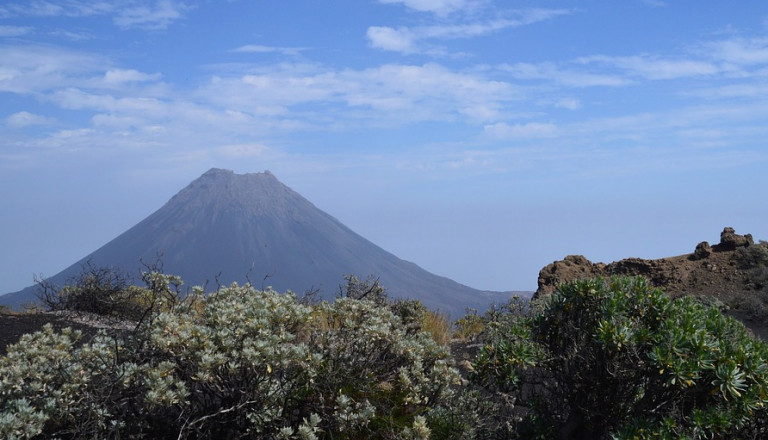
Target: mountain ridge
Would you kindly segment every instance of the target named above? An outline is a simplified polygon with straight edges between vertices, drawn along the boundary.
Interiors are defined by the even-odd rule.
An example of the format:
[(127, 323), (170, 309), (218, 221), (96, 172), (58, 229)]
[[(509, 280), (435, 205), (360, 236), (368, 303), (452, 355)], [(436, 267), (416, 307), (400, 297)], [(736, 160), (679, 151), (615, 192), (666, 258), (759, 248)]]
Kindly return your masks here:
[[(392, 296), (419, 299), (430, 308), (442, 310), (458, 317), (467, 307), (485, 309), (490, 303), (505, 301), (512, 292), (481, 291), (431, 273), (382, 249), (356, 233), (281, 182), (270, 172), (237, 174), (230, 170), (211, 168), (177, 193), (159, 209), (103, 246), (49, 279), (60, 286), (77, 273), (85, 262), (98, 266), (118, 267), (135, 276), (142, 269), (141, 261), (153, 262), (160, 256), (165, 271), (182, 277), (187, 285), (203, 285), (215, 280), (222, 283), (259, 281), (280, 291), (290, 290), (299, 293), (319, 288), (322, 297), (331, 298), (343, 282), (343, 275), (376, 276)], [(0, 303), (16, 307), (34, 298), (34, 285), (0, 297)]]

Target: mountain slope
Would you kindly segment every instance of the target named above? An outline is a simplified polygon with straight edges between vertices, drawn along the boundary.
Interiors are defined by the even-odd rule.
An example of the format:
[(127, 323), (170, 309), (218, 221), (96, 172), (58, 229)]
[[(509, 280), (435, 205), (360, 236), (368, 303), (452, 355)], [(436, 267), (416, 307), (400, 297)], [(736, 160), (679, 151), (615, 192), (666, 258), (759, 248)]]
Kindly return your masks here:
[[(309, 289), (320, 289), (321, 296), (328, 298), (335, 294), (345, 274), (378, 276), (392, 297), (417, 298), (429, 307), (446, 311), (458, 318), (466, 307), (484, 308), (491, 302), (504, 300), (508, 295), (476, 290), (428, 272), (387, 252), (360, 236), (280, 182), (269, 172), (239, 175), (227, 170), (211, 169), (178, 193), (160, 209), (98, 250), (50, 279), (59, 285), (80, 271), (83, 263), (89, 260), (93, 265), (117, 267), (137, 275), (141, 267), (140, 260), (152, 262), (161, 254), (165, 272), (180, 275), (188, 286), (208, 283), (209, 289), (215, 288), (215, 279), (224, 284), (249, 280), (255, 284), (302, 293)], [(17, 306), (34, 298), (34, 287), (0, 297), (0, 303)]]

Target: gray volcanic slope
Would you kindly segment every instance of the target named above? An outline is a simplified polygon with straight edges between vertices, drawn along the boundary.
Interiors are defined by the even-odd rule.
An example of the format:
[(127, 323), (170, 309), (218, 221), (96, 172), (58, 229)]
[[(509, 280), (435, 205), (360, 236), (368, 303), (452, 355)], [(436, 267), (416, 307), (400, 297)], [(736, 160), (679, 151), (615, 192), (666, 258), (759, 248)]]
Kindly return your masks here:
[[(154, 262), (161, 253), (164, 272), (180, 275), (187, 285), (202, 285), (208, 282), (208, 290), (215, 289), (215, 278), (224, 285), (234, 281), (245, 282), (246, 276), (258, 288), (270, 286), (279, 291), (291, 290), (300, 294), (315, 287), (325, 299), (336, 294), (345, 274), (355, 274), (362, 278), (371, 275), (379, 277), (391, 296), (419, 299), (428, 307), (450, 313), (455, 318), (462, 315), (466, 306), (483, 309), (491, 303), (505, 300), (510, 293), (480, 291), (430, 273), (385, 251), (357, 234), (280, 182), (269, 172), (239, 175), (227, 170), (211, 169), (178, 193), (160, 209), (118, 237), (50, 279), (60, 285), (81, 271), (83, 263), (90, 261), (95, 266), (116, 267), (137, 275), (142, 267), (140, 261)], [(35, 299), (35, 286), (0, 297), (0, 303), (15, 307)]]

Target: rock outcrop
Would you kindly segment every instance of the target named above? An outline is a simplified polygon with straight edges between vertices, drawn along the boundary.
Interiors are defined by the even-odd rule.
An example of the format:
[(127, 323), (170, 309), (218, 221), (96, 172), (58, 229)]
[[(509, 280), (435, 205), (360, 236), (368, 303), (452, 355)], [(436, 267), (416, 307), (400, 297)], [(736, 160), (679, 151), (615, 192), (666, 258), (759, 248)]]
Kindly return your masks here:
[(751, 234), (741, 235), (736, 234), (734, 229), (730, 227), (726, 227), (721, 234), (720, 243), (715, 247), (717, 251), (732, 251), (739, 247), (745, 247), (754, 244)]
[(643, 276), (669, 294), (689, 294), (726, 297), (730, 294), (754, 289), (754, 284), (751, 279), (750, 254), (747, 249), (754, 246), (759, 246), (768, 250), (768, 243), (762, 242), (756, 245), (751, 234), (738, 235), (732, 227), (726, 227), (721, 234), (719, 243), (713, 246), (705, 241), (698, 244), (692, 253), (679, 256), (652, 260), (629, 258), (607, 264), (590, 262), (587, 258), (579, 255), (569, 255), (562, 260), (551, 263), (539, 271), (538, 288), (534, 298), (552, 293), (560, 283), (599, 276), (609, 277), (614, 275)]

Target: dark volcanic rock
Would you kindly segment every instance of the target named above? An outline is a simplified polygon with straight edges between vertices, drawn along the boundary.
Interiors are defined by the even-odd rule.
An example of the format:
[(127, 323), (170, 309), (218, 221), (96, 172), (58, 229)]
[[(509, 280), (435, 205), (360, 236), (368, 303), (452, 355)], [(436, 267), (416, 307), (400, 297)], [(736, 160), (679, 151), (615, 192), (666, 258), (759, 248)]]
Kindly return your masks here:
[(744, 270), (744, 257), (739, 254), (739, 249), (755, 245), (751, 235), (739, 235), (731, 228), (725, 228), (721, 236), (721, 242), (711, 248), (707, 242), (702, 242), (697, 245), (694, 253), (673, 257), (650, 260), (635, 258), (628, 258), (607, 264), (593, 263), (581, 256), (567, 256), (562, 260), (551, 263), (540, 271), (538, 289), (534, 297), (551, 293), (555, 290), (557, 285), (564, 282), (598, 276), (609, 277), (614, 275), (641, 276), (648, 278), (655, 286), (661, 288), (670, 294), (690, 294), (723, 297), (752, 289), (749, 270)]
[(568, 255), (563, 260), (554, 262), (546, 266), (540, 271), (538, 279), (538, 289), (535, 295), (547, 294), (552, 293), (559, 284), (578, 279), (590, 278), (602, 275), (604, 270), (604, 264), (594, 264), (582, 255)]
[(754, 244), (751, 234), (743, 235), (736, 234), (734, 229), (731, 227), (726, 227), (721, 234), (720, 243), (714, 247), (716, 251), (732, 251), (739, 247), (745, 247)]
[[(300, 294), (310, 289), (320, 289), (321, 297), (330, 298), (336, 294), (345, 274), (377, 276), (393, 297), (407, 297), (421, 300), (429, 307), (452, 313), (454, 317), (463, 315), (465, 307), (484, 308), (492, 302), (504, 301), (508, 295), (477, 290), (425, 271), (413, 263), (399, 259), (360, 236), (283, 184), (270, 172), (239, 175), (227, 170), (211, 169), (178, 193), (157, 211), (118, 237), (50, 279), (60, 285), (79, 272), (83, 263), (89, 261), (95, 266), (117, 267), (137, 275), (142, 268), (141, 261), (154, 262), (161, 254), (164, 272), (182, 276), (187, 285), (208, 285), (209, 290), (215, 287), (216, 280), (223, 284), (251, 281), (258, 288), (270, 286), (279, 291), (291, 290)], [(35, 298), (33, 287), (0, 297), (0, 303), (16, 307)]]
[(692, 260), (700, 260), (708, 257), (712, 252), (712, 248), (707, 241), (703, 241), (697, 245), (691, 257)]

